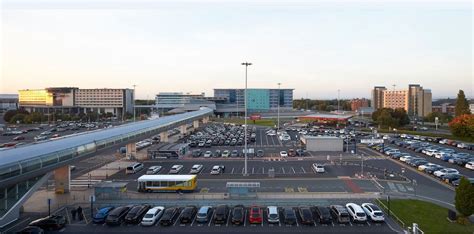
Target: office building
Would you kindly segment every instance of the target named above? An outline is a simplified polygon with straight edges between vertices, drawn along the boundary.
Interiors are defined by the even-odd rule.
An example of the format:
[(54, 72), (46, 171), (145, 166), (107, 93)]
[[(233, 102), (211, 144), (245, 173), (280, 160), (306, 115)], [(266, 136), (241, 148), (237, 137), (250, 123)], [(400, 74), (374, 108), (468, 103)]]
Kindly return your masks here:
[(391, 109), (402, 108), (408, 111), (408, 91), (406, 90), (385, 90), (383, 93), (383, 108), (393, 108)]
[(407, 90), (387, 90), (385, 87), (377, 86), (372, 90), (372, 107), (374, 107), (374, 111), (381, 108), (390, 108), (394, 109), (398, 108), (402, 108), (407, 111), (408, 115), (413, 118), (421, 117), (425, 117), (432, 112), (432, 95), (431, 90), (427, 89), (422, 89), (424, 88), (417, 84), (410, 84)]
[(358, 111), (362, 108), (369, 107), (369, 100), (362, 98), (363, 99), (356, 98), (351, 100), (351, 110), (354, 111)]
[(205, 93), (197, 94), (185, 94), (181, 92), (161, 92), (155, 96), (155, 104), (154, 108), (160, 113), (179, 113), (197, 110), (202, 107), (207, 107), (214, 110), (216, 109), (216, 105), (214, 101), (211, 97), (204, 97)]
[(455, 106), (449, 103), (442, 103), (444, 104), (433, 106), (432, 107), (432, 112), (437, 112), (446, 114), (450, 115), (454, 115), (455, 113)]
[(125, 115), (125, 113), (133, 113), (134, 89), (81, 89), (74, 87), (52, 87), (54, 88), (37, 89), (31, 90), (27, 89), (23, 90), (19, 90), (19, 107), (31, 112), (38, 112), (47, 114), (55, 112), (57, 113), (78, 115), (77, 114), (93, 112), (100, 114), (107, 113), (111, 113), (116, 117), (121, 117)]
[(75, 104), (79, 109), (79, 113), (86, 113), (90, 112), (103, 113), (111, 113), (115, 116), (121, 115), (128, 112), (128, 113), (133, 114), (134, 89), (113, 89), (103, 88), (101, 89), (77, 89), (75, 93)]
[(18, 94), (0, 94), (0, 112), (5, 112), (9, 110), (14, 110), (18, 109)]
[[(292, 110), (293, 104), (293, 89), (247, 89), (247, 109), (249, 113), (278, 111), (277, 110), (279, 106), (280, 111), (285, 111)], [(214, 89), (214, 98), (222, 98), (226, 100), (224, 103), (220, 103), (216, 105), (216, 112), (220, 114), (229, 115), (241, 114), (244, 113), (245, 109), (244, 95), (245, 89)]]
[(371, 106), (374, 110), (375, 111), (383, 107), (384, 100), (383, 99), (383, 92), (387, 89), (383, 86), (375, 86), (373, 90), (372, 91), (372, 97)]

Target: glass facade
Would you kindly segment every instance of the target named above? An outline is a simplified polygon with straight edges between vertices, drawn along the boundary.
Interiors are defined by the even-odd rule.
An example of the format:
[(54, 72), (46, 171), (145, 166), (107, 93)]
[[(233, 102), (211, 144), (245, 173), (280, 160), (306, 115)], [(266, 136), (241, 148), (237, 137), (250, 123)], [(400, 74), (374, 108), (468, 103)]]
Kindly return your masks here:
[[(280, 105), (280, 108), (292, 108), (293, 104), (293, 89), (248, 89), (248, 97), (247, 102), (249, 110), (261, 111), (276, 110)], [(237, 105), (240, 108), (244, 108), (244, 89), (214, 89), (214, 96), (220, 98), (227, 98), (227, 104)]]

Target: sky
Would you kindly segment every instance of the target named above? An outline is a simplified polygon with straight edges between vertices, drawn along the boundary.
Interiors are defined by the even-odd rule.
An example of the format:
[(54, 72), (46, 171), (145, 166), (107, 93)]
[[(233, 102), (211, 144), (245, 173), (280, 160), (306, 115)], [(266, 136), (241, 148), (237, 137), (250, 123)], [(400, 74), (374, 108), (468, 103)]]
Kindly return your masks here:
[(433, 91), (433, 98), (455, 97), (459, 89), (463, 89), (469, 98), (474, 96), (473, 56), (473, 7), (471, 1), (382, 1), (320, 0), (279, 1), (261, 0), (251, 1), (139, 0), (0, 0), (0, 93), (16, 93), (20, 89), (36, 89), (48, 87), (109, 88), (131, 88), (136, 85), (137, 98), (152, 98), (159, 92), (203, 92), (212, 97), (214, 88), (243, 88), (245, 84), (245, 67), (240, 64), (246, 61), (253, 63), (248, 69), (248, 88), (278, 88), (277, 83), (282, 83), (281, 88), (294, 88), (294, 98), (336, 99), (338, 89), (342, 98), (369, 97), (372, 86), (385, 86), (390, 89), (405, 89), (413, 82)]

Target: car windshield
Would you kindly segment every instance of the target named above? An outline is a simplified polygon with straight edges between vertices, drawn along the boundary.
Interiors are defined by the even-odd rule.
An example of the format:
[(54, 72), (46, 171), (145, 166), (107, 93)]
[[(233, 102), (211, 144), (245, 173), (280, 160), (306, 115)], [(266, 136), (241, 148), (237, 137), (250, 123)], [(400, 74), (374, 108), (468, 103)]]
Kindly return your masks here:
[(253, 218), (257, 218), (261, 216), (257, 213), (255, 213), (252, 215)]
[(374, 216), (378, 216), (381, 217), (383, 216), (383, 213), (381, 212), (374, 212)]
[(153, 216), (153, 214), (147, 214), (143, 217), (146, 218), (152, 218)]
[(360, 212), (356, 214), (358, 217), (365, 217), (365, 213), (362, 213)]
[(276, 214), (270, 214), (269, 217), (273, 219), (278, 217), (278, 215)]

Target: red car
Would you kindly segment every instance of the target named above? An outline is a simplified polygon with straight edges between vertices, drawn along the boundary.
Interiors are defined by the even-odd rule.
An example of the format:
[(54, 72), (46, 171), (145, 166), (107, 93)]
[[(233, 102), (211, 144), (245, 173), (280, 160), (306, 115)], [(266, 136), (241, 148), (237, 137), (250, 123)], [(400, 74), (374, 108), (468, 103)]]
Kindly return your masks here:
[(16, 136), (18, 137), (14, 137), (13, 140), (16, 141), (25, 140), (25, 137), (23, 136)]
[(249, 218), (249, 222), (252, 224), (261, 224), (263, 221), (263, 213), (261, 208), (257, 206), (252, 206), (250, 207)]

